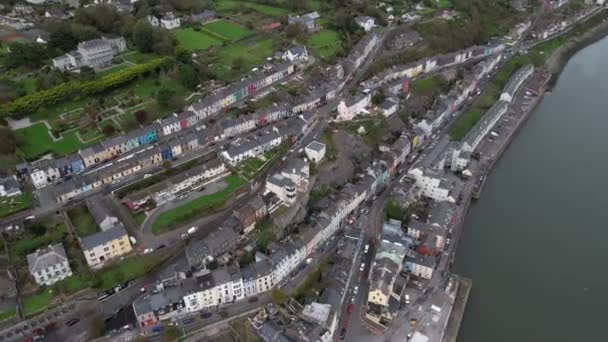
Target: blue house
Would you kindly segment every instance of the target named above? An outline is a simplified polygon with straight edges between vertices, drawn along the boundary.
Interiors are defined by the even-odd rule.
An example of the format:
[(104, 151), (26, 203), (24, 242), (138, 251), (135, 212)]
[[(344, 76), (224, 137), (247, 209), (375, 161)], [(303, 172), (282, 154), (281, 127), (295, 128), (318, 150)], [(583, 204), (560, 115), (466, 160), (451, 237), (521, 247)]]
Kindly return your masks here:
[(160, 145), (162, 161), (163, 160), (171, 160), (173, 156), (172, 149), (170, 145), (165, 143), (166, 144)]
[(135, 131), (134, 135), (137, 136), (139, 146), (144, 145), (150, 144), (156, 141), (158, 136), (158, 132), (160, 128), (160, 124), (156, 123), (142, 128)]
[(83, 172), (85, 168), (84, 163), (81, 157), (77, 154), (74, 154), (69, 157), (69, 160), (71, 168), (72, 173), (78, 173)]

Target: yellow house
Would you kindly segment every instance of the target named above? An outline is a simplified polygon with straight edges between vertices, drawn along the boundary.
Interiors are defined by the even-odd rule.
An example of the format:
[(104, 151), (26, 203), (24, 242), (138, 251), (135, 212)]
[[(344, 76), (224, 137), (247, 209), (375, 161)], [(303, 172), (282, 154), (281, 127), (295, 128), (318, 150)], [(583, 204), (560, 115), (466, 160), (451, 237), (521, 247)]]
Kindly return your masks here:
[(88, 265), (92, 268), (100, 268), (108, 261), (126, 254), (130, 253), (132, 249), (127, 232), (122, 225), (117, 225), (110, 229), (93, 234), (80, 239), (80, 243)]

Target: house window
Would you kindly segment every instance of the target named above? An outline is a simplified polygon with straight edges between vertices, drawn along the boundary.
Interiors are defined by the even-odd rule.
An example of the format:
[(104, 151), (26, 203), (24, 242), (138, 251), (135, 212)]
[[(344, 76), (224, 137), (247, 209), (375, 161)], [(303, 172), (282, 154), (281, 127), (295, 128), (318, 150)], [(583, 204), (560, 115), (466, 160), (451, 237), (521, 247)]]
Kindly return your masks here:
[(106, 247), (102, 250), (105, 252), (109, 251), (109, 247)]

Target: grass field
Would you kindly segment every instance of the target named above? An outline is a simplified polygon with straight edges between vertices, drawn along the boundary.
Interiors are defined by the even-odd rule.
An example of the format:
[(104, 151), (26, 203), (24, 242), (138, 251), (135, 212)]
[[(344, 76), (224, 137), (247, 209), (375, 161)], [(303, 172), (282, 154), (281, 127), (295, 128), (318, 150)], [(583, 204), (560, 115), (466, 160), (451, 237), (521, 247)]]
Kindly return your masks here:
[[(219, 50), (215, 56), (215, 61), (213, 65), (210, 69), (218, 78), (225, 80), (229, 80), (238, 74), (239, 75), (243, 72), (247, 72), (253, 68), (263, 63), (267, 57), (272, 56), (272, 39), (264, 39), (258, 41), (250, 40), (228, 45)], [(240, 57), (243, 62), (241, 70), (232, 70), (233, 61)]]
[(24, 298), (23, 303), (23, 307), (25, 316), (32, 316), (46, 309), (53, 297), (53, 291), (49, 289)]
[(211, 47), (216, 46), (222, 46), (222, 40), (202, 31), (196, 31), (191, 28), (182, 28), (175, 31), (176, 38), (179, 45), (184, 48), (191, 51), (202, 50), (206, 50)]
[(91, 235), (99, 231), (93, 217), (92, 216), (85, 205), (83, 204), (74, 207), (68, 210), (67, 213), (75, 229), (78, 236), (82, 238), (86, 236)]
[[(76, 135), (76, 130), (63, 135), (61, 140), (53, 141), (46, 126), (42, 123), (38, 123), (22, 129), (15, 130), (15, 134), (22, 142), (19, 149), (23, 154), (26, 159), (34, 159), (46, 153), (52, 152), (60, 156), (76, 152), (83, 146)], [(95, 141), (89, 143), (94, 143)]]
[(118, 263), (109, 266), (99, 271), (94, 274), (102, 280), (98, 288), (105, 289), (111, 288), (120, 283), (132, 280), (141, 277), (146, 274), (156, 266), (164, 259), (157, 255), (146, 255), (142, 256), (132, 257)]
[(8, 310), (0, 312), (0, 321), (2, 321), (10, 318), (16, 315), (16, 309), (12, 309)]
[(224, 189), (215, 193), (199, 197), (176, 208), (163, 212), (157, 217), (152, 226), (152, 232), (156, 235), (178, 228), (182, 225), (196, 218), (204, 216), (223, 207), (229, 195), (245, 183), (244, 179), (237, 175), (229, 175), (223, 179), (227, 185)]
[(338, 52), (341, 47), (339, 39), (339, 35), (336, 31), (330, 30), (321, 30), (309, 36), (307, 42), (308, 47), (317, 55), (323, 58), (329, 58), (333, 56)]
[(252, 9), (259, 13), (270, 16), (281, 16), (288, 13), (287, 9), (261, 4), (242, 1), (228, 0), (216, 0), (215, 2), (216, 10), (221, 12), (224, 11), (229, 11), (245, 7)]
[(237, 40), (252, 34), (252, 32), (237, 24), (224, 20), (219, 20), (207, 24), (203, 26), (204, 29), (222, 37), (226, 40), (230, 40), (232, 41)]
[(33, 196), (31, 192), (26, 191), (20, 195), (13, 197), (8, 198), (4, 196), (0, 202), (0, 218), (8, 216), (17, 212), (19, 212), (29, 208), (33, 206)]
[(96, 73), (96, 77), (98, 78), (109, 75), (110, 74), (126, 69), (130, 67), (130, 65), (125, 64), (121, 64), (106, 69)]
[(67, 234), (66, 226), (62, 223), (54, 226), (45, 224), (47, 227), (47, 231), (45, 235), (34, 237), (30, 237), (26, 239), (20, 239), (10, 243), (9, 250), (12, 260), (16, 260), (40, 248), (43, 248), (55, 243), (62, 242)]
[(429, 77), (418, 79), (412, 82), (412, 91), (421, 96), (434, 96), (440, 93), (445, 90), (450, 84), (440, 75), (434, 75)]
[(143, 53), (135, 51), (136, 52), (126, 52), (119, 56), (125, 61), (136, 64), (145, 63), (153, 59), (159, 58), (160, 56), (153, 53)]

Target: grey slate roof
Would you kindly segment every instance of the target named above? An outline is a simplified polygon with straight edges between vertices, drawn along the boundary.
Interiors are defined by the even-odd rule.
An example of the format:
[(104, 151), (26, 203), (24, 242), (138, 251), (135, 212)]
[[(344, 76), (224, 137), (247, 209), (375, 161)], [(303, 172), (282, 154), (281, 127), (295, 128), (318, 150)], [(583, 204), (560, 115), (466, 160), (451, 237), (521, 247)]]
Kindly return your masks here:
[(122, 225), (118, 225), (108, 230), (99, 232), (82, 238), (80, 239), (80, 243), (83, 250), (88, 250), (100, 245), (104, 244), (115, 239), (117, 239), (127, 235), (127, 231), (125, 229)]
[(95, 196), (86, 199), (85, 202), (88, 210), (98, 226), (100, 226), (103, 221), (108, 217), (114, 217), (108, 208), (103, 202), (101, 196)]
[(231, 276), (226, 267), (222, 267), (214, 270), (211, 273), (213, 280), (216, 285), (220, 285), (225, 284), (231, 282)]
[(319, 152), (323, 149), (325, 148), (325, 144), (321, 143), (317, 141), (314, 141), (312, 142), (306, 146), (306, 148)]
[(47, 269), (53, 265), (61, 264), (65, 261), (68, 261), (66, 253), (62, 243), (57, 243), (59, 244), (51, 245), (46, 248), (27, 255), (28, 267), (31, 274), (33, 274), (41, 270)]

